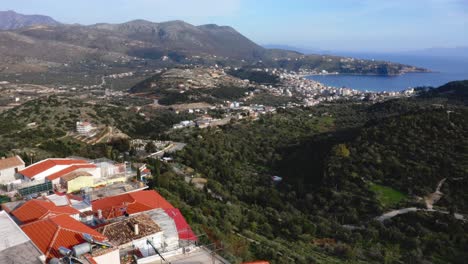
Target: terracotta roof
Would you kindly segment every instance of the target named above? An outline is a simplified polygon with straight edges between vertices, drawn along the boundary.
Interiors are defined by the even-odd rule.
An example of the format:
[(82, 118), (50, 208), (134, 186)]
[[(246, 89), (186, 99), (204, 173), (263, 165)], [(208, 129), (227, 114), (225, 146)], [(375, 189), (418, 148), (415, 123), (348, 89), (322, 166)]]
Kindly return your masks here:
[(49, 216), (58, 215), (64, 214), (69, 215), (79, 214), (79, 211), (72, 207), (68, 206), (57, 206), (52, 202), (44, 200), (30, 200), (12, 212), (12, 213), (17, 219), (23, 223), (28, 223), (36, 221), (45, 218)]
[[(51, 181), (64, 176), (79, 169), (94, 168), (96, 168), (96, 165), (92, 164), (80, 164), (76, 165), (73, 165), (62, 170), (47, 176), (47, 179)], [(78, 175), (81, 176), (89, 176), (87, 175)]]
[(18, 172), (24, 176), (30, 178), (32, 178), (38, 174), (59, 165), (65, 165), (84, 164), (88, 164), (88, 162), (84, 160), (72, 159), (48, 159), (41, 161), (29, 166), (22, 170)]
[(92, 202), (93, 211), (102, 210), (103, 218), (110, 219), (121, 216), (126, 212), (129, 214), (137, 213), (159, 208), (166, 209), (170, 209), (174, 208), (168, 201), (163, 198), (160, 194), (153, 190), (148, 190), (144, 191), (141, 191), (110, 197), (105, 198), (98, 200)]
[(58, 248), (62, 246), (70, 249), (74, 246), (84, 242), (83, 234), (89, 234), (98, 241), (107, 241), (106, 237), (80, 222), (67, 215), (59, 215), (21, 226), (23, 230), (46, 256), (49, 259), (55, 257), (61, 257), (61, 255), (58, 251)]
[(0, 159), (0, 170), (17, 167), (20, 166), (25, 165), (24, 161), (18, 156), (8, 158)]
[[(145, 214), (141, 214), (134, 217), (125, 218), (120, 221), (114, 222), (98, 228), (96, 230), (106, 236), (113, 245), (118, 246), (126, 244), (134, 240), (142, 238), (160, 232), (161, 228), (151, 218), (151, 217)], [(139, 233), (135, 235), (134, 228), (133, 228), (135, 224), (138, 224)]]

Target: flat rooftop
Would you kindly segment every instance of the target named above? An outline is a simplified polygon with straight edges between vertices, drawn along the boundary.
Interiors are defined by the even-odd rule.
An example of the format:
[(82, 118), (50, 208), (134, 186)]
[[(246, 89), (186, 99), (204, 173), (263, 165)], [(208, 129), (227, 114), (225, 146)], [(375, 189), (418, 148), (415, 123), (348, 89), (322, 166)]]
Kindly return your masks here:
[[(166, 259), (167, 262), (173, 264), (204, 264), (208, 263), (212, 264), (229, 264), (229, 262), (216, 254), (212, 254), (212, 252), (204, 247), (198, 247), (189, 252), (190, 253), (180, 254)], [(152, 264), (161, 263), (160, 261), (157, 261), (150, 264)]]
[(45, 259), (44, 255), (34, 244), (30, 239), (9, 216), (4, 210), (0, 214), (0, 235), (1, 239), (0, 244), (0, 263), (11, 263), (34, 264), (44, 263)]
[(141, 190), (147, 189), (149, 187), (139, 182), (135, 183), (129, 182), (126, 183), (117, 183), (106, 186), (105, 187), (97, 188), (90, 192), (91, 197), (91, 201), (92, 201), (108, 197), (120, 195), (125, 193), (134, 192)]

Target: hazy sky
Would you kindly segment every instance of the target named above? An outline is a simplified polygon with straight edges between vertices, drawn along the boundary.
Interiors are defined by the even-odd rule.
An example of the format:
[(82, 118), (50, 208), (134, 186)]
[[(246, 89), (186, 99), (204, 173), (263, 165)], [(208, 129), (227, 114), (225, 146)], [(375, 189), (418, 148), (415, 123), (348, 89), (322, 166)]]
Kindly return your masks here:
[(14, 10), (21, 13), (48, 15), (64, 23), (72, 23), (91, 24), (101, 22), (123, 22), (135, 19), (144, 19), (156, 22), (179, 19), (198, 25), (200, 24), (213, 23), (232, 26), (256, 42), (262, 44), (280, 44), (328, 50), (379, 51), (407, 50), (436, 47), (468, 46), (468, 0), (0, 0), (0, 10)]

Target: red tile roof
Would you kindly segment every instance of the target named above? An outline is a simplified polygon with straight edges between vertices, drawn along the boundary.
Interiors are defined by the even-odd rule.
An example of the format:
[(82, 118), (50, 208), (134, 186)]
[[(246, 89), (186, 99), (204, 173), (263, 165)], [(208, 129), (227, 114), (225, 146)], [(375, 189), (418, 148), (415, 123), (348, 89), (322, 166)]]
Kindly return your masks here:
[(26, 177), (31, 178), (32, 178), (38, 174), (59, 165), (66, 165), (83, 164), (87, 164), (88, 162), (84, 160), (72, 159), (47, 159), (45, 160), (44, 160), (29, 166), (23, 170), (19, 171), (19, 173)]
[(174, 208), (168, 201), (163, 198), (160, 194), (153, 190), (147, 190), (145, 191), (141, 191), (110, 197), (105, 198), (98, 200), (92, 202), (93, 211), (102, 210), (103, 217), (106, 219), (110, 219), (121, 216), (126, 212), (129, 214), (132, 214), (151, 210), (159, 208), (166, 209), (170, 209)]
[(42, 200), (30, 200), (12, 212), (12, 213), (17, 219), (23, 223), (28, 223), (36, 221), (45, 218), (49, 216), (58, 215), (64, 214), (69, 215), (79, 214), (79, 211), (72, 207), (68, 206), (56, 206), (53, 202)]
[(0, 170), (17, 167), (26, 165), (25, 164), (24, 162), (19, 156), (15, 156), (13, 157), (0, 159)]
[(94, 168), (98, 167), (97, 166), (93, 164), (79, 164), (77, 165), (73, 165), (62, 170), (52, 174), (48, 176), (47, 177), (48, 180), (52, 181), (56, 179), (66, 175), (79, 169)]
[(21, 226), (22, 230), (26, 233), (42, 252), (46, 255), (47, 259), (58, 257), (62, 257), (58, 250), (62, 246), (70, 249), (74, 246), (84, 242), (83, 234), (90, 234), (95, 239), (99, 241), (107, 241), (106, 237), (80, 222), (67, 215), (59, 215)]

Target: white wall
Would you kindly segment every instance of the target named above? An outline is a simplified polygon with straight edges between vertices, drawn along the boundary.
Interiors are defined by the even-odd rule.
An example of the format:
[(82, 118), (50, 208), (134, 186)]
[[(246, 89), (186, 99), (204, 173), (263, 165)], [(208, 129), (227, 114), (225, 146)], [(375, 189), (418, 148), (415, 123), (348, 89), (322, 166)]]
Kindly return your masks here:
[(83, 170), (88, 172), (93, 175), (93, 177), (98, 179), (102, 177), (101, 170), (98, 166), (97, 168), (89, 168), (83, 169)]
[(43, 180), (48, 176), (55, 173), (67, 168), (71, 166), (69, 165), (59, 165), (55, 166), (34, 176), (33, 179), (36, 180), (34, 181)]
[(101, 172), (101, 177), (110, 177), (115, 175), (119, 173), (119, 167), (114, 165), (114, 164), (107, 162), (101, 162), (96, 164), (100, 170)]
[(8, 184), (16, 180), (15, 176), (16, 172), (15, 169), (16, 167), (18, 171), (23, 169), (26, 167), (23, 165), (20, 166), (11, 168), (3, 169), (5, 170), (0, 170), (0, 184)]
[(99, 264), (112, 264), (116, 263), (116, 264), (120, 263), (120, 261), (119, 250), (117, 249), (115, 250), (100, 256), (94, 257), (92, 258)]
[(159, 250), (162, 248), (161, 246), (164, 240), (163, 236), (163, 232), (159, 232), (152, 235), (142, 238), (138, 240), (135, 240), (130, 244), (137, 248), (139, 248), (144, 257), (150, 256), (156, 254), (151, 246), (152, 245), (147, 244), (147, 240), (152, 240), (157, 249)]

